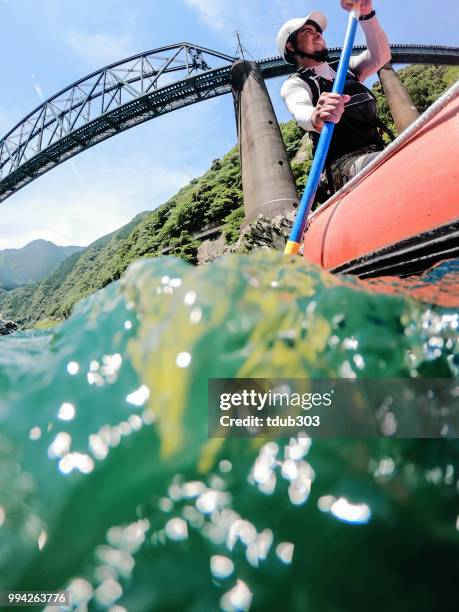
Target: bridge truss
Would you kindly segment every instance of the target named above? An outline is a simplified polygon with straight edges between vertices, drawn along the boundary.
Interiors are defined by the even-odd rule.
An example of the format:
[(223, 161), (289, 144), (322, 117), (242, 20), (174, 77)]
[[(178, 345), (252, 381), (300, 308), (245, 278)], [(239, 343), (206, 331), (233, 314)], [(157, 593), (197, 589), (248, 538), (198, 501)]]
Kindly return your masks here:
[[(28, 115), (0, 140), (0, 203), (24, 186), (67, 159), (105, 139), (143, 122), (185, 106), (231, 92), (231, 65), (237, 58), (188, 43), (180, 43), (133, 56), (104, 68), (74, 83), (43, 103)], [(459, 64), (459, 51), (458, 47), (392, 45), (392, 63)], [(263, 59), (258, 62), (264, 77), (271, 78), (286, 75), (294, 70), (279, 57)], [(341, 49), (330, 49), (331, 58), (338, 59)], [(355, 52), (361, 51), (365, 47), (356, 47)]]

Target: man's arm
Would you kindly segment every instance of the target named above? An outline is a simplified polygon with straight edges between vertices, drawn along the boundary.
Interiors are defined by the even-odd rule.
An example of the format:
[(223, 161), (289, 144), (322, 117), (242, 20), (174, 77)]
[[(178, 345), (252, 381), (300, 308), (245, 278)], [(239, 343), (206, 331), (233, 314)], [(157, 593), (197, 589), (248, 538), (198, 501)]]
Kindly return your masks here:
[(312, 115), (315, 109), (313, 105), (309, 87), (305, 84), (296, 83), (292, 78), (288, 78), (283, 85), (281, 89), (281, 95), (290, 113), (300, 127), (307, 131), (315, 131), (311, 121)]
[[(350, 59), (350, 67), (356, 74), (361, 82), (375, 73), (391, 59), (391, 53), (389, 43), (387, 37), (380, 24), (376, 16), (366, 20), (360, 21), (366, 40), (367, 49), (359, 55)], [(372, 0), (360, 0), (360, 14), (363, 16), (369, 15), (373, 10)], [(353, 0), (340, 0), (342, 8), (348, 11), (352, 9), (353, 5)]]
[(356, 57), (352, 57), (350, 61), (350, 67), (356, 74), (358, 78), (362, 81), (378, 71), (383, 66), (390, 61), (391, 57), (390, 47), (386, 36), (376, 17), (374, 17), (369, 20), (360, 22), (366, 38), (367, 49)]
[(313, 105), (308, 85), (303, 86), (297, 83), (292, 79), (288, 79), (282, 87), (281, 94), (291, 114), (292, 114), (298, 125), (307, 131), (313, 131), (320, 132), (325, 122), (329, 121), (334, 123), (338, 123), (344, 111), (344, 104), (350, 100), (350, 96), (324, 92), (321, 94), (315, 108)]

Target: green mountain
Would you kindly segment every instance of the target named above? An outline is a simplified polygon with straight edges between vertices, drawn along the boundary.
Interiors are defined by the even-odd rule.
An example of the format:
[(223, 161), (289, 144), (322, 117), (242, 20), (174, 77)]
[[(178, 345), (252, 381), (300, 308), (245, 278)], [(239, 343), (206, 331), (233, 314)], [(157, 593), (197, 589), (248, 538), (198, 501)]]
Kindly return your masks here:
[(72, 254), (82, 250), (85, 247), (75, 246), (58, 246), (51, 242), (44, 240), (36, 240), (19, 249), (8, 249), (0, 251), (0, 288), (7, 289), (12, 289), (20, 286), (37, 283), (47, 276), (59, 263)]
[[(79, 253), (75, 253), (62, 262), (53, 272), (33, 288), (22, 288), (7, 292), (0, 292), (0, 317), (13, 319), (24, 326), (58, 321), (68, 316), (77, 301), (120, 277), (129, 264), (142, 257), (154, 257), (162, 254), (166, 248), (168, 254), (196, 263), (198, 246), (203, 241), (194, 237), (204, 226), (213, 223), (224, 226), (223, 235), (228, 243), (235, 242), (238, 238), (243, 217), (243, 206), (239, 155), (236, 146), (220, 160), (214, 160), (209, 170), (201, 177), (193, 180), (168, 201), (152, 212), (139, 215), (130, 223), (119, 230), (98, 240)], [(399, 73), (421, 112), (459, 77), (459, 67), (409, 66)], [(311, 162), (309, 139), (303, 139), (304, 132), (291, 121), (280, 126), (298, 188), (301, 193)], [(392, 123), (381, 88), (378, 83), (374, 88), (380, 112), (388, 124)]]
[(19, 287), (11, 291), (0, 291), (0, 318), (7, 319), (14, 319), (23, 325), (46, 320), (56, 321), (68, 316), (74, 303), (83, 297), (95, 291), (108, 283), (112, 279), (104, 279), (104, 270), (99, 270), (96, 274), (99, 259), (102, 252), (106, 258), (111, 258), (117, 252), (119, 243), (129, 235), (137, 225), (145, 219), (150, 213), (144, 212), (139, 214), (130, 222), (121, 228), (107, 235), (100, 238), (82, 250), (75, 252), (65, 259), (43, 280), (35, 286)]

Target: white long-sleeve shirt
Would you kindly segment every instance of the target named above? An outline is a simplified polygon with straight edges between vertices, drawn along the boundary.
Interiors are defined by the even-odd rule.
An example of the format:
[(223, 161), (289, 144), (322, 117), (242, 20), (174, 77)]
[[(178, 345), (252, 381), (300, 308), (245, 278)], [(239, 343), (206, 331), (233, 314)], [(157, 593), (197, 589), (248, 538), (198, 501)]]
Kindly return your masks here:
[[(391, 53), (389, 43), (383, 30), (376, 17), (362, 21), (360, 23), (365, 35), (367, 49), (357, 56), (351, 57), (349, 66), (361, 82), (375, 73), (391, 59)], [(282, 84), (281, 95), (289, 111), (293, 116), (299, 126), (308, 131), (318, 131), (312, 126), (311, 119), (314, 108), (312, 100), (312, 95), (309, 85), (297, 75), (293, 74)], [(328, 80), (333, 80), (337, 74), (326, 61), (314, 67), (314, 72)]]

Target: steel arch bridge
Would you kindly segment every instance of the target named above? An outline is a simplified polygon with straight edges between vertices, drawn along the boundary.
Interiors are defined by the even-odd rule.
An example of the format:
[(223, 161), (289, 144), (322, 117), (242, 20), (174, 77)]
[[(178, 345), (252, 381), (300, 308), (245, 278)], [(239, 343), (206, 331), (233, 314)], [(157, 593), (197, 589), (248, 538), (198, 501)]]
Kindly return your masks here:
[[(47, 100), (23, 119), (0, 140), (0, 202), (60, 163), (90, 147), (129, 128), (182, 107), (231, 92), (231, 65), (238, 58), (188, 43), (179, 43), (136, 55), (105, 67), (79, 80)], [(416, 45), (391, 45), (393, 63), (459, 64), (459, 47)], [(294, 69), (279, 56), (257, 61), (265, 79), (290, 74)], [(329, 50), (332, 58), (338, 59), (341, 49), (335, 48)], [(355, 47), (354, 52), (361, 52), (365, 47)]]

